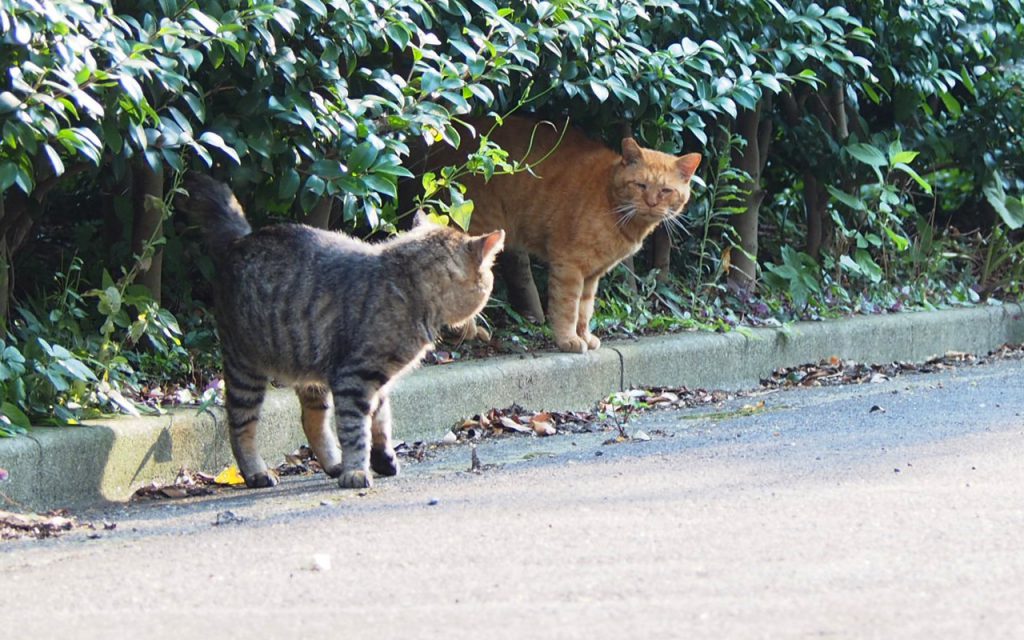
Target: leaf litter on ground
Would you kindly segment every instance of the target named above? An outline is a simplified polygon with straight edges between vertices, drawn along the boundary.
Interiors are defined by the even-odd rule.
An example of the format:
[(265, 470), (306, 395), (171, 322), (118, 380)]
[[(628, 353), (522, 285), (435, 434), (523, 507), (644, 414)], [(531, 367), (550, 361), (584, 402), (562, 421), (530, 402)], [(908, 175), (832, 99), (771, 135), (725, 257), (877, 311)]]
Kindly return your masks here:
[[(181, 468), (172, 483), (164, 484), (154, 481), (136, 491), (129, 501), (148, 500), (175, 499), (215, 494), (218, 489), (244, 488), (245, 481), (236, 465), (231, 464), (216, 475)], [(297, 476), (321, 473), (322, 469), (308, 445), (302, 445), (293, 452), (284, 456), (284, 461), (271, 471), (280, 476)]]
[[(901, 375), (938, 372), (959, 366), (974, 366), (1004, 359), (1024, 359), (1024, 345), (1006, 344), (984, 356), (952, 351), (921, 363), (899, 362), (869, 364), (833, 357), (816, 363), (776, 369), (770, 376), (762, 381), (759, 390), (734, 392), (684, 387), (654, 387), (631, 389), (614, 393), (602, 400), (591, 411), (533, 411), (516, 404), (500, 409), (494, 408), (461, 421), (455, 425), (437, 442), (395, 442), (396, 455), (408, 463), (422, 462), (439, 447), (477, 442), (488, 438), (519, 437), (531, 438), (583, 433), (611, 432), (611, 437), (603, 441), (604, 445), (649, 441), (652, 436), (665, 437), (673, 435), (660, 430), (628, 432), (627, 426), (634, 416), (651, 411), (702, 407), (722, 409), (727, 401), (739, 398), (752, 398), (767, 391), (800, 386), (829, 386), (879, 383)], [(136, 491), (131, 500), (152, 499), (175, 499), (213, 494), (219, 489), (243, 486), (244, 481), (232, 465), (216, 476), (182, 469), (169, 486), (154, 482)], [(286, 456), (284, 462), (273, 470), (280, 476), (312, 475), (323, 472), (311, 449), (305, 445)], [(765, 400), (744, 405), (729, 416), (759, 413), (766, 409)], [(480, 467), (478, 461), (469, 467), (476, 472)], [(715, 417), (714, 413), (694, 417)]]
[(100, 537), (99, 531), (116, 529), (117, 524), (104, 521), (98, 525), (90, 522), (80, 522), (65, 509), (59, 509), (43, 514), (28, 514), (0, 511), (0, 540), (13, 540), (29, 538), (34, 539), (44, 539), (60, 535), (75, 530), (86, 530), (94, 532), (88, 535), (91, 539)]
[[(919, 364), (904, 362), (869, 364), (843, 360), (835, 357), (817, 363), (776, 369), (756, 390), (736, 392), (678, 387), (653, 387), (617, 392), (600, 401), (592, 411), (532, 411), (515, 404), (503, 409), (492, 409), (459, 422), (438, 442), (394, 442), (395, 453), (406, 462), (422, 462), (436, 449), (454, 444), (474, 443), (485, 438), (510, 437), (548, 437), (556, 435), (609, 431), (615, 433), (604, 444), (649, 440), (653, 436), (667, 437), (673, 435), (656, 429), (648, 433), (638, 430), (630, 436), (626, 427), (633, 416), (643, 412), (700, 407), (722, 408), (727, 401), (756, 396), (788, 387), (878, 383), (900, 375), (938, 372), (959, 366), (975, 366), (1008, 359), (1024, 359), (1024, 345), (1006, 344), (984, 356), (952, 351)], [(245, 482), (229, 467), (217, 475), (181, 469), (171, 484), (153, 482), (137, 490), (129, 501), (173, 499), (214, 494), (218, 490), (232, 490)], [(63, 509), (43, 515), (31, 515), (0, 511), (0, 539), (32, 537), (45, 538), (79, 528), (96, 530), (96, 525), (89, 523), (80, 524)], [(323, 472), (310, 448), (304, 444), (273, 470), (280, 476), (311, 475)], [(766, 410), (765, 401), (744, 405), (736, 414), (751, 414)], [(472, 471), (492, 465), (481, 465), (478, 458), (469, 465)], [(103, 522), (103, 529), (113, 529), (117, 524)]]
[(961, 366), (975, 366), (1008, 359), (1024, 359), (1024, 345), (1005, 344), (984, 356), (955, 351), (950, 351), (921, 363), (914, 363), (897, 361), (883, 364), (869, 364), (833, 357), (816, 363), (776, 369), (769, 377), (761, 381), (762, 388), (769, 389), (802, 386), (827, 386), (878, 383), (906, 374), (921, 374), (938, 372)]

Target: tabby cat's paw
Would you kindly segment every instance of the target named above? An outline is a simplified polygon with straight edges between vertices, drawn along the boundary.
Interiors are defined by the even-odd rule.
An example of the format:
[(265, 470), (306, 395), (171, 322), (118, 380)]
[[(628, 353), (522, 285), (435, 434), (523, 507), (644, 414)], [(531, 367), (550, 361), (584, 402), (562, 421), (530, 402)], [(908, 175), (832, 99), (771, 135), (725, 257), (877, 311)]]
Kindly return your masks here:
[(601, 345), (601, 340), (592, 334), (588, 332), (581, 337), (586, 343), (590, 351), (598, 349)]
[(561, 339), (556, 339), (556, 343), (560, 350), (564, 352), (575, 353), (585, 353), (588, 349), (588, 345), (581, 337), (573, 335), (573, 336)]
[(369, 473), (363, 470), (358, 470), (354, 471), (346, 471), (338, 478), (338, 484), (340, 488), (350, 488), (355, 489), (368, 488), (372, 486), (372, 479)]
[(279, 482), (277, 474), (274, 470), (268, 469), (267, 471), (257, 473), (249, 477), (244, 478), (247, 488), (266, 488), (276, 486)]
[(399, 468), (399, 463), (396, 457), (394, 450), (390, 448), (371, 449), (370, 458), (370, 466), (373, 471), (383, 476), (394, 476), (398, 474)]

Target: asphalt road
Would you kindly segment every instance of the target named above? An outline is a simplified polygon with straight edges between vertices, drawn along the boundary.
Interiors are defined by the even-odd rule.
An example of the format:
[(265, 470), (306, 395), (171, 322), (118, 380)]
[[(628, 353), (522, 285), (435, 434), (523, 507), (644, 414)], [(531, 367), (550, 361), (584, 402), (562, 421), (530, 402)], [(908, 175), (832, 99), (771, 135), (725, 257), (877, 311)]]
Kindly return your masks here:
[[(484, 471), (470, 474), (468, 446), (445, 447), (362, 495), (337, 490), (321, 476), (291, 480), (272, 490), (230, 491), (197, 500), (122, 506), (80, 517), (117, 522), (117, 528), (91, 540), (85, 530), (49, 540), (0, 543), (1, 617), (8, 638), (372, 637), (387, 638), (1024, 638), (1024, 362), (1009, 361), (857, 386), (782, 391), (735, 399), (723, 408), (653, 412), (629, 424), (627, 431), (652, 433), (652, 440), (602, 445), (609, 433), (507, 438), (481, 442), (477, 449)], [(736, 410), (763, 401), (754, 414)]]

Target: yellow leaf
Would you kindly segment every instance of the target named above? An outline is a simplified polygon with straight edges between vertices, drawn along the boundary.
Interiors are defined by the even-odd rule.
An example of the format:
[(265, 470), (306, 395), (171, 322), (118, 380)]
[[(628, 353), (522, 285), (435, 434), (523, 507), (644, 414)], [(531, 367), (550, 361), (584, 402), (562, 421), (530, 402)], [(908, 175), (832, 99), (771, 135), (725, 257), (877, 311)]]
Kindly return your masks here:
[(223, 470), (213, 479), (216, 484), (228, 485), (232, 486), (245, 484), (245, 478), (241, 475), (237, 465), (231, 465)]
[(763, 400), (754, 405), (746, 404), (741, 407), (740, 411), (744, 413), (754, 413), (765, 409), (765, 402)]

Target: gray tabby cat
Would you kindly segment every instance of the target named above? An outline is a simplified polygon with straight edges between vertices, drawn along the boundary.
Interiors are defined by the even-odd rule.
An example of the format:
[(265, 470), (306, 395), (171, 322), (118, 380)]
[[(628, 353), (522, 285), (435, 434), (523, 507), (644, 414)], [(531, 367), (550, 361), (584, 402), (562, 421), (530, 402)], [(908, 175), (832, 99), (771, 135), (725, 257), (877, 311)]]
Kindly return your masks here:
[[(271, 225), (253, 233), (229, 187), (204, 176), (192, 176), (188, 183), (190, 214), (202, 231), (216, 268), (215, 312), (222, 349), (227, 411), (232, 450), (248, 487), (275, 486), (277, 479), (256, 450), (255, 436), (266, 385), (272, 379), (293, 384), (301, 404), (303, 429), (320, 464), (344, 488), (371, 487), (370, 468), (387, 477), (398, 473), (398, 463), (390, 442), (391, 416), (388, 392), (395, 379), (415, 366), (432, 346), (441, 326), (460, 323), (476, 315), (487, 301), (493, 285), (492, 263), (504, 244), (503, 230), (476, 237), (420, 219), (412, 230), (374, 246), (343, 235), (296, 224)], [(331, 432), (329, 415), (333, 407), (337, 436)]]

